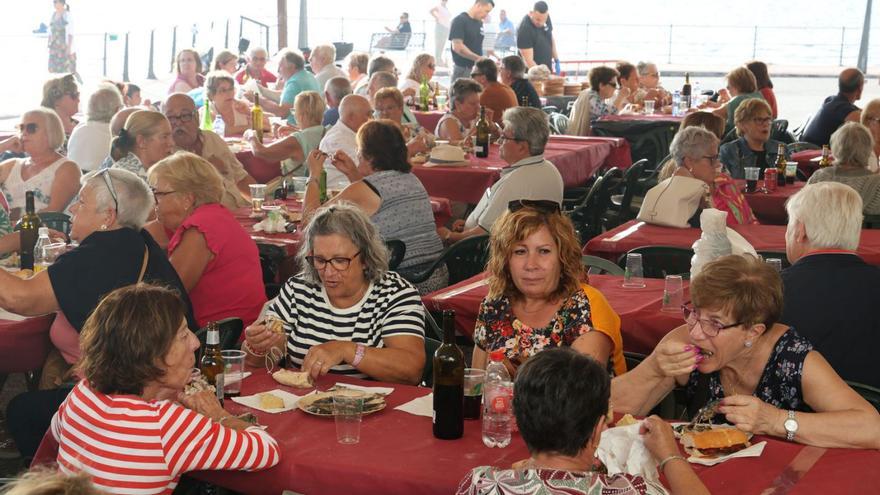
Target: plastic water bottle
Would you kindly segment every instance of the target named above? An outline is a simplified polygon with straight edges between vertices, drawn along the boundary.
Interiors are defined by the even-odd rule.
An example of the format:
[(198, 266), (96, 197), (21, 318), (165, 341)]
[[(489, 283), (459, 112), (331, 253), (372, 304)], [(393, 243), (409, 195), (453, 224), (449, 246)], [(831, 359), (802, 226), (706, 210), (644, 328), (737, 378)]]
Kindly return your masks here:
[(225, 136), (225, 123), (221, 115), (218, 110), (215, 118), (213, 122), (213, 132), (220, 136), (221, 138)]
[(513, 389), (509, 374), (503, 362), (504, 356), (504, 349), (499, 349), (490, 354), (490, 363), (487, 367), (483, 390), (483, 397), (482, 440), (487, 447), (496, 447), (503, 448), (510, 444), (513, 418), (512, 400), (513, 396)]
[(692, 99), (692, 103), (691, 103), (693, 107), (698, 107), (702, 102), (702, 93), (699, 81), (695, 81), (693, 87)]
[(45, 249), (51, 242), (49, 235), (48, 227), (40, 227), (38, 231), (38, 238), (34, 246), (34, 271), (35, 273), (46, 269), (49, 265), (47, 254)]
[(673, 94), (672, 105), (672, 115), (675, 117), (681, 116), (680, 105), (681, 107), (681, 96), (680, 91), (676, 90)]

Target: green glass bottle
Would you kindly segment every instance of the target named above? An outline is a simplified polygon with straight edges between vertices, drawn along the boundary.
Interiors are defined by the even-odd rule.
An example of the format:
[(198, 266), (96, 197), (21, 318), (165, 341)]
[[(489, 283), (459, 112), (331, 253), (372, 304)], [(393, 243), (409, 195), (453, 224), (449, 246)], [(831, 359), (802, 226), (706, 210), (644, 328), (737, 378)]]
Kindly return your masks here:
[(424, 112), (429, 111), (429, 107), (430, 95), (431, 91), (426, 77), (422, 76), (421, 82), (419, 90), (420, 102), (420, 110)]
[(327, 190), (327, 173), (325, 169), (321, 173), (318, 184), (319, 186), (319, 200), (321, 204), (325, 203), (328, 199)]
[(210, 102), (206, 95), (204, 103), (204, 113), (200, 128), (207, 131), (213, 131), (213, 118), (211, 114), (210, 106)]

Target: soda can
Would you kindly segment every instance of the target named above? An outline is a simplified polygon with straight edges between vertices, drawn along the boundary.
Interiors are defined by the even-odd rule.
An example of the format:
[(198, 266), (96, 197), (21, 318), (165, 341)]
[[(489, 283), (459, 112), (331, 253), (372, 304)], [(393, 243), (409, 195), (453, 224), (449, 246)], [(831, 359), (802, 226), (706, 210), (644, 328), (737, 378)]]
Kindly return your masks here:
[(764, 185), (765, 189), (769, 192), (776, 191), (777, 187), (778, 170), (774, 168), (768, 168), (764, 170)]

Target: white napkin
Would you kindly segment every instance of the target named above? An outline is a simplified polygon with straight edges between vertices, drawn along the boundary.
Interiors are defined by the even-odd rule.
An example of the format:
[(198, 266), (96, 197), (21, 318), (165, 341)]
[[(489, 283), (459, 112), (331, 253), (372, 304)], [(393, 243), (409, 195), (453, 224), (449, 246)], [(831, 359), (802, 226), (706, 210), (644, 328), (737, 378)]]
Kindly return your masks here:
[(415, 415), (424, 416), (433, 418), (433, 394), (430, 393), (422, 397), (414, 399), (395, 408), (396, 410), (400, 410)]
[(707, 466), (718, 464), (732, 458), (745, 457), (760, 457), (767, 442), (766, 441), (762, 441), (747, 448), (734, 453), (714, 458), (703, 458), (692, 456), (688, 457), (688, 462)]
[(269, 213), (265, 219), (257, 223), (253, 226), (253, 230), (257, 232), (276, 233), (281, 233), (286, 232), (287, 219), (278, 212), (273, 212)]
[(394, 390), (394, 388), (388, 387), (369, 387), (351, 384), (337, 382), (334, 386), (338, 387), (352, 389), (370, 393), (385, 395), (386, 396), (391, 394)]
[[(237, 403), (262, 411), (269, 413), (277, 413), (289, 411), (296, 408), (298, 401), (301, 397), (279, 389), (263, 392), (249, 396), (232, 397), (232, 400)], [(270, 393), (280, 398), (284, 403), (284, 407), (277, 409), (265, 409), (260, 407), (260, 400), (259, 396), (263, 393)]]
[(640, 476), (651, 482), (656, 482), (659, 478), (654, 457), (647, 449), (639, 432), (641, 422), (635, 424), (607, 429), (602, 433), (597, 451), (597, 455), (602, 462), (607, 467), (609, 474), (625, 473)]

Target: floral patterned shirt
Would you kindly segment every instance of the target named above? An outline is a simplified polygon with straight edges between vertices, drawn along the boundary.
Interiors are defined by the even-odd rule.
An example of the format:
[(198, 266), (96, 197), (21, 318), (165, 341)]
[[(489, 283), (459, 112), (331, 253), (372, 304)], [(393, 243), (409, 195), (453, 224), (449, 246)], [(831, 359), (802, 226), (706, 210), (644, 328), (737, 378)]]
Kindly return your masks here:
[(128, 154), (117, 161), (110, 167), (129, 171), (135, 174), (145, 182), (147, 182), (147, 172), (139, 158), (134, 153), (130, 152)]
[(462, 479), (456, 495), (541, 495), (564, 494), (617, 495), (658, 495), (668, 493), (659, 483), (651, 483), (640, 477), (627, 474), (606, 475), (595, 472), (579, 472), (544, 469), (529, 469), (525, 470), (499, 469), (487, 466), (475, 468)]
[(598, 92), (589, 89), (587, 95), (590, 112), (590, 119), (591, 123), (596, 122), (601, 116), (608, 115), (614, 115), (618, 113), (618, 109), (612, 104), (607, 104), (605, 99), (601, 98)]

